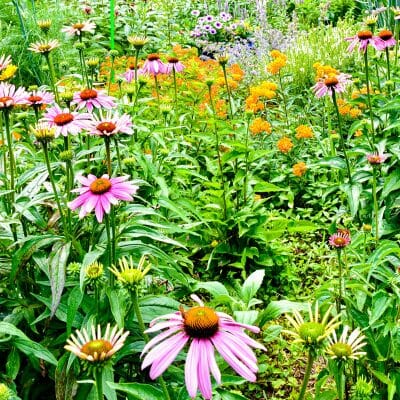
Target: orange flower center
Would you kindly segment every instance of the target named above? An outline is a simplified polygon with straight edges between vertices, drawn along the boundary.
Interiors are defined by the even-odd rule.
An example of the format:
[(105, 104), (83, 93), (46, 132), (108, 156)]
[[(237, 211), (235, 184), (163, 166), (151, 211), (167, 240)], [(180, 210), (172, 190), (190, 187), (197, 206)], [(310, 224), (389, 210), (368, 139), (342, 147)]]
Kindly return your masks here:
[(6, 96), (2, 97), (0, 97), (0, 103), (4, 103), (5, 104), (11, 100), (13, 103), (13, 101), (12, 97)]
[(60, 113), (54, 117), (54, 123), (59, 126), (62, 126), (67, 124), (73, 121), (74, 119), (73, 115), (69, 113)]
[(38, 51), (43, 53), (48, 52), (52, 49), (51, 45), (47, 44), (40, 44), (38, 47)]
[(159, 55), (157, 54), (151, 54), (147, 56), (147, 60), (151, 61), (155, 61), (160, 59)]
[(357, 35), (360, 40), (364, 40), (371, 39), (373, 36), (372, 32), (368, 30), (364, 30), (366, 31), (359, 31)]
[(337, 85), (339, 82), (337, 78), (335, 77), (329, 77), (325, 79), (324, 84), (329, 87), (331, 87)]
[(98, 95), (96, 90), (90, 89), (84, 89), (80, 94), (80, 98), (83, 100), (87, 100), (97, 98)]
[(179, 59), (175, 57), (170, 57), (169, 59), (168, 57), (168, 62), (174, 64), (179, 62)]
[(28, 101), (29, 101), (33, 103), (39, 102), (43, 100), (44, 99), (40, 96), (35, 96), (33, 95), (28, 97)]
[(109, 179), (105, 178), (98, 178), (90, 184), (90, 191), (94, 194), (101, 194), (105, 193), (109, 191), (112, 185)]
[(371, 164), (378, 164), (380, 163), (380, 159), (379, 155), (371, 155), (368, 160)]
[(102, 132), (106, 132), (109, 133), (113, 132), (117, 125), (112, 122), (102, 122), (96, 126), (96, 129)]
[(386, 41), (392, 38), (393, 37), (393, 33), (389, 30), (382, 30), (378, 35), (382, 40)]
[(195, 338), (209, 338), (213, 336), (218, 330), (219, 326), (219, 318), (215, 311), (208, 307), (194, 307), (187, 311), (180, 310), (184, 320), (184, 330), (190, 337)]
[(83, 29), (85, 25), (82, 23), (77, 23), (72, 26), (74, 29), (80, 30)]
[(336, 237), (334, 240), (335, 245), (340, 246), (345, 246), (347, 242), (345, 238), (340, 237)]
[(99, 340), (93, 340), (86, 343), (82, 346), (81, 351), (84, 354), (93, 356), (95, 359), (95, 357), (96, 352), (98, 356), (103, 353), (107, 354), (110, 350), (112, 350), (113, 346), (110, 342), (102, 339), (97, 339)]

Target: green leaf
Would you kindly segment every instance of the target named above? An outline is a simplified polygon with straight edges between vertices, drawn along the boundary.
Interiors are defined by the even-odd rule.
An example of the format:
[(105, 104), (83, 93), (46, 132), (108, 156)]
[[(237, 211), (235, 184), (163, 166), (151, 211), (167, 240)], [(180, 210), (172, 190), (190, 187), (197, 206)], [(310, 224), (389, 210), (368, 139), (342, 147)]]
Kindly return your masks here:
[(322, 167), (326, 167), (340, 169), (345, 169), (346, 165), (345, 160), (339, 157), (324, 157), (324, 159), (313, 164), (314, 165)]
[(194, 291), (201, 289), (204, 289), (210, 293), (213, 297), (226, 296), (230, 297), (229, 293), (223, 284), (219, 282), (215, 281), (211, 281), (207, 282), (198, 282), (194, 287)]
[(98, 260), (103, 254), (105, 250), (104, 248), (97, 248), (87, 253), (86, 254), (82, 262), (82, 266), (80, 272), (80, 288), (83, 292), (83, 288), (85, 279), (86, 270), (87, 266), (88, 266)]
[(241, 297), (244, 302), (248, 304), (250, 301), (255, 295), (261, 286), (265, 275), (265, 270), (255, 270), (245, 281), (241, 289)]
[(83, 293), (80, 288), (79, 286), (75, 286), (71, 291), (68, 298), (67, 305), (67, 322), (66, 320), (67, 328), (67, 335), (68, 337), (71, 333), (72, 326), (75, 318), (75, 314), (76, 314), (82, 301), (83, 297)]
[(356, 183), (352, 185), (349, 184), (345, 184), (340, 186), (341, 190), (346, 194), (348, 201), (348, 202), (350, 209), (351, 216), (354, 217), (357, 213), (360, 201), (360, 196), (362, 189), (362, 185), (357, 183)]
[(255, 192), (259, 192), (263, 193), (270, 192), (275, 192), (284, 191), (287, 189), (281, 188), (271, 183), (265, 182), (259, 182), (255, 184), (254, 189)]
[(295, 220), (297, 221), (290, 221), (287, 226), (287, 229), (289, 233), (303, 233), (312, 232), (318, 229), (321, 229), (321, 225), (317, 225), (309, 221), (299, 220)]
[(379, 320), (388, 307), (390, 307), (392, 303), (392, 298), (388, 296), (385, 292), (381, 291), (379, 291), (373, 295), (372, 302), (371, 314), (370, 318), (369, 323), (372, 326), (375, 322)]
[(220, 395), (222, 400), (247, 400), (249, 399), (245, 397), (240, 394), (234, 393), (231, 392), (223, 389), (218, 388), (217, 391)]
[(146, 296), (139, 299), (140, 308), (144, 322), (148, 323), (156, 317), (166, 314), (173, 313), (179, 310), (180, 303), (173, 299), (168, 297), (162, 296)]
[(6, 367), (6, 374), (11, 380), (15, 380), (18, 374), (20, 367), (20, 357), (19, 353), (15, 347), (12, 347), (12, 348), (7, 358)]
[(120, 329), (124, 328), (124, 323), (126, 314), (126, 310), (128, 303), (127, 299), (124, 295), (124, 292), (120, 290), (113, 290), (108, 286), (106, 293), (109, 300), (112, 314), (117, 324)]
[(385, 178), (384, 184), (382, 192), (382, 198), (385, 198), (393, 191), (400, 189), (400, 170), (396, 169), (390, 175)]
[(52, 295), (51, 312), (50, 318), (54, 316), (60, 302), (61, 296), (65, 285), (66, 265), (68, 260), (70, 249), (71, 243), (66, 243), (56, 250), (50, 260), (50, 283)]
[(263, 333), (264, 342), (270, 342), (278, 338), (283, 328), (279, 325), (271, 325), (266, 328)]
[(156, 388), (152, 385), (139, 383), (120, 383), (122, 384), (111, 382), (107, 382), (107, 385), (111, 388), (133, 396), (134, 399), (142, 400), (146, 399), (147, 400), (165, 400), (165, 397), (162, 391)]
[(301, 310), (306, 310), (308, 306), (304, 303), (294, 302), (286, 300), (281, 300), (277, 301), (271, 301), (268, 305), (266, 309), (260, 314), (259, 319), (258, 325), (261, 327), (267, 322), (277, 318), (284, 313), (292, 312), (294, 310), (303, 311)]
[(246, 311), (234, 311), (234, 316), (236, 321), (240, 323), (251, 325), (253, 325), (257, 319), (259, 312), (260, 311), (252, 310), (248, 310)]

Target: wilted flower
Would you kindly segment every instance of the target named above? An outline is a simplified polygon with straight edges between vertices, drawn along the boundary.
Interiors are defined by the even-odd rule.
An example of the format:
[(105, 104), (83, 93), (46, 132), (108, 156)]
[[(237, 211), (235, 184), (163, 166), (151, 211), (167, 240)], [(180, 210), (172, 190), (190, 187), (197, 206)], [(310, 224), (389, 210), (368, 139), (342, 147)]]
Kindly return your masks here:
[(103, 108), (110, 109), (116, 106), (115, 100), (113, 97), (106, 95), (103, 91), (92, 89), (86, 89), (79, 92), (74, 93), (74, 96), (71, 105), (77, 104), (76, 110), (80, 110), (86, 107), (90, 114), (93, 110), (93, 108), (98, 108), (96, 109)]
[(96, 24), (92, 22), (88, 21), (83, 21), (85, 22), (79, 22), (74, 24), (70, 26), (62, 27), (61, 31), (66, 33), (69, 36), (81, 36), (84, 32), (88, 32), (89, 33), (94, 34), (96, 26)]
[(142, 256), (137, 266), (136, 267), (133, 261), (131, 256), (129, 260), (124, 257), (118, 260), (118, 268), (114, 266), (108, 269), (116, 276), (118, 282), (123, 286), (129, 289), (136, 289), (144, 279), (146, 274), (148, 273), (151, 267), (150, 263), (147, 260), (146, 256)]
[(56, 40), (55, 39), (45, 42), (41, 42), (31, 43), (29, 48), (27, 49), (33, 52), (38, 53), (45, 55), (49, 54), (51, 51), (59, 47), (60, 43)]
[(83, 176), (78, 176), (77, 179), (83, 186), (80, 188), (72, 190), (80, 194), (77, 198), (69, 203), (68, 207), (73, 210), (80, 208), (79, 218), (82, 218), (94, 209), (98, 222), (101, 223), (104, 217), (104, 213), (108, 214), (111, 209), (111, 204), (116, 205), (119, 200), (130, 201), (134, 200), (131, 195), (135, 194), (138, 189), (138, 187), (130, 182), (126, 182), (129, 177), (126, 176), (111, 178), (107, 175), (103, 175), (100, 179), (95, 176), (90, 173), (87, 178)]
[(123, 329), (118, 330), (116, 325), (112, 330), (109, 323), (103, 336), (101, 333), (101, 328), (99, 324), (96, 328), (93, 324), (89, 332), (84, 328), (80, 331), (76, 329), (76, 337), (73, 333), (67, 341), (67, 345), (63, 347), (77, 356), (81, 359), (93, 363), (98, 363), (109, 360), (117, 351), (123, 347), (126, 338), (129, 334), (129, 332), (124, 332)]
[(337, 315), (329, 320), (329, 318), (332, 306), (330, 306), (320, 321), (318, 302), (316, 302), (314, 312), (313, 312), (310, 302), (308, 305), (309, 321), (305, 321), (301, 315), (297, 310), (293, 310), (293, 317), (286, 315), (286, 317), (295, 330), (294, 331), (284, 330), (283, 332), (288, 334), (294, 337), (296, 343), (302, 343), (306, 346), (310, 347), (315, 346), (320, 346), (325, 339), (342, 323), (339, 321), (340, 315)]
[(205, 305), (196, 295), (191, 296), (199, 305), (186, 311), (182, 308), (174, 314), (168, 314), (154, 319), (145, 333), (151, 333), (168, 328), (148, 342), (143, 350), (142, 355), (146, 354), (143, 360), (142, 369), (151, 365), (150, 372), (150, 378), (155, 379), (163, 373), (174, 360), (186, 344), (190, 343), (185, 365), (185, 382), (190, 397), (195, 398), (198, 389), (207, 400), (212, 398), (212, 389), (210, 375), (210, 371), (217, 382), (221, 383), (221, 375), (215, 359), (214, 346), (224, 359), (239, 375), (252, 382), (256, 381), (256, 374), (258, 370), (257, 360), (251, 348), (266, 349), (243, 332), (245, 328), (255, 333), (259, 333), (259, 327), (237, 323), (227, 314), (215, 311)]
[(70, 112), (68, 108), (62, 109), (56, 104), (56, 105), (48, 109), (46, 113), (43, 118), (43, 120), (48, 122), (50, 126), (56, 127), (56, 138), (60, 135), (67, 136), (70, 134), (75, 135), (79, 133), (83, 130), (88, 128), (88, 124), (92, 114), (84, 113)]
[(376, 36), (374, 36), (372, 32), (368, 30), (364, 30), (366, 31), (361, 31), (357, 33), (358, 34), (352, 37), (345, 38), (346, 41), (350, 41), (351, 42), (348, 48), (349, 53), (350, 52), (354, 50), (358, 43), (359, 47), (358, 50), (364, 52), (368, 51), (367, 50), (368, 44), (370, 44), (377, 49), (378, 49), (377, 45), (379, 44), (380, 38)]
[(340, 360), (357, 359), (366, 354), (365, 352), (359, 351), (367, 344), (364, 342), (365, 336), (361, 334), (361, 332), (357, 327), (348, 337), (349, 327), (345, 326), (342, 333), (340, 337), (338, 338), (335, 331), (332, 332), (331, 336), (328, 337), (329, 346), (327, 347), (326, 352), (331, 358)]

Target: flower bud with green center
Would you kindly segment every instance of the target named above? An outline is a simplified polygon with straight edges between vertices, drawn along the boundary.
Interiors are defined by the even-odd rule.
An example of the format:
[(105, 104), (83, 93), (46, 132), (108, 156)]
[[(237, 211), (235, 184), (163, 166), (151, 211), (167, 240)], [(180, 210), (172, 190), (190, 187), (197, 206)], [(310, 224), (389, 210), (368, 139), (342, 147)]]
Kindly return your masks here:
[(169, 114), (170, 114), (173, 108), (171, 104), (165, 104), (165, 103), (160, 105), (160, 110), (164, 117), (165, 117)]
[(126, 158), (123, 160), (123, 164), (128, 167), (133, 167), (137, 165), (137, 161), (136, 160), (134, 157), (128, 157), (130, 158)]
[(130, 36), (127, 38), (129, 43), (132, 44), (135, 49), (138, 50), (142, 49), (148, 42), (149, 41), (147, 38), (138, 36)]
[(349, 344), (345, 343), (336, 343), (330, 346), (330, 351), (339, 359), (345, 359), (349, 358), (352, 354), (353, 353), (352, 348)]
[(78, 42), (74, 44), (74, 46), (77, 50), (81, 51), (85, 49), (86, 47), (86, 45), (82, 42)]
[(100, 284), (103, 279), (104, 275), (104, 268), (102, 264), (98, 262), (93, 262), (93, 263), (87, 266), (85, 272), (85, 281), (95, 286), (99, 284)]
[(12, 392), (4, 383), (0, 383), (0, 400), (11, 400), (12, 396), (13, 398), (13, 394)]
[(325, 326), (322, 324), (318, 322), (304, 322), (299, 328), (299, 334), (301, 338), (302, 339), (306, 342), (310, 344), (315, 344), (321, 341), (325, 336)]
[(74, 95), (73, 92), (69, 91), (65, 91), (60, 94), (61, 100), (62, 100), (66, 103), (70, 103), (73, 99)]
[(72, 160), (73, 158), (73, 151), (69, 150), (65, 150), (65, 151), (60, 152), (59, 157), (60, 161), (67, 162)]
[(118, 50), (110, 50), (109, 54), (112, 59), (113, 59), (119, 55), (119, 54)]
[(114, 266), (108, 269), (115, 275), (120, 285), (130, 290), (134, 290), (138, 288), (144, 279), (146, 274), (148, 273), (151, 267), (150, 263), (148, 263), (145, 256), (142, 256), (136, 268), (132, 258), (128, 259), (124, 257), (118, 261), (118, 268)]
[(77, 262), (72, 262), (70, 263), (69, 263), (66, 269), (68, 275), (75, 276), (79, 275), (80, 273), (81, 267), (82, 267), (81, 263)]
[(86, 62), (87, 66), (91, 69), (95, 69), (99, 64), (99, 58), (95, 57), (91, 57), (93, 58), (89, 58)]
[(45, 143), (49, 142), (55, 138), (55, 131), (56, 131), (55, 127), (51, 127), (45, 122), (38, 122), (34, 127), (30, 127), (31, 131), (35, 137), (37, 141), (42, 142), (40, 143)]
[(351, 395), (351, 400), (370, 400), (373, 390), (373, 383), (370, 381), (368, 382), (365, 377), (362, 376), (358, 378), (356, 382), (352, 387), (350, 391)]
[(46, 33), (50, 30), (52, 23), (52, 21), (48, 19), (49, 20), (39, 20), (38, 19), (37, 24), (39, 28), (42, 32)]

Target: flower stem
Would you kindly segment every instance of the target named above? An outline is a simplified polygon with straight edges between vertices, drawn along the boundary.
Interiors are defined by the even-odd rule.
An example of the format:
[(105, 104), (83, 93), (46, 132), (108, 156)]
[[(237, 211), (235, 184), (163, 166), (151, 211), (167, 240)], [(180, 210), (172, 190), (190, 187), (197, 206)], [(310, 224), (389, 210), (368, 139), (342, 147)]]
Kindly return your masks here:
[(286, 96), (284, 90), (281, 74), (280, 69), (278, 73), (281, 91), (283, 102), (284, 109), (286, 122), (287, 128), (290, 129), (288, 114), (287, 107), (287, 101)]
[(249, 161), (248, 163), (249, 151), (248, 147), (249, 133), (249, 127), (250, 123), (248, 118), (246, 127), (245, 146), (245, 172), (243, 186), (243, 204), (245, 207), (247, 200), (247, 191), (248, 173)]
[(343, 266), (341, 256), (341, 250), (339, 247), (337, 250), (338, 258), (339, 276), (338, 281), (339, 279), (339, 292), (337, 302), (337, 314), (339, 315), (341, 311), (341, 307), (343, 296)]
[(56, 76), (53, 62), (51, 53), (44, 53), (44, 55), (48, 65), (50, 74), (50, 81), (52, 89), (54, 93), (55, 99), (58, 104), (60, 103), (59, 98), (58, 90), (56, 84)]
[(140, 51), (140, 48), (135, 48), (135, 60), (134, 64), (135, 72), (134, 76), (135, 80), (136, 95), (139, 90), (138, 83), (138, 72), (137, 74), (138, 68), (138, 59)]
[(173, 75), (174, 91), (174, 99), (175, 107), (177, 107), (177, 90), (176, 73), (175, 68), (173, 65), (172, 71)]
[(314, 360), (314, 357), (311, 350), (310, 349), (308, 356), (307, 364), (306, 369), (304, 376), (303, 381), (299, 395), (298, 400), (303, 400), (306, 392), (307, 386), (309, 381)]
[(375, 225), (375, 239), (377, 243), (379, 239), (379, 212), (377, 196), (377, 181), (376, 168), (377, 167), (373, 166), (373, 174), (372, 189), (373, 201)]
[(387, 78), (389, 81), (391, 77), (390, 70), (390, 61), (389, 54), (389, 50), (386, 46), (385, 50), (387, 65)]
[(343, 136), (341, 120), (341, 118), (337, 102), (335, 90), (332, 90), (332, 98), (335, 110), (337, 115), (339, 132), (340, 144), (341, 145), (345, 160), (348, 174), (349, 182), (351, 186), (352, 184), (352, 177), (351, 172), (350, 165), (345, 147), (345, 142)]
[(110, 179), (112, 174), (111, 166), (111, 162), (110, 145), (110, 137), (108, 136), (104, 136), (106, 153), (106, 159), (107, 173), (109, 177)]
[(118, 141), (116, 136), (114, 136), (114, 142), (117, 155), (117, 159), (118, 165), (119, 174), (122, 175), (122, 164), (120, 154)]
[(338, 375), (336, 381), (337, 388), (338, 400), (344, 400), (345, 384), (346, 379), (345, 378), (345, 365), (343, 361), (339, 361), (338, 364)]
[(103, 393), (103, 370), (100, 368), (96, 368), (94, 372), (94, 379), (96, 383), (97, 395), (97, 399), (100, 400), (104, 400)]
[(370, 117), (371, 125), (372, 140), (372, 144), (376, 143), (375, 142), (375, 135), (374, 120), (373, 116), (371, 99), (370, 88), (369, 78), (368, 59), (368, 47), (367, 47), (364, 53), (365, 74), (366, 76), (367, 95), (367, 99)]
[(158, 106), (160, 103), (160, 97), (159, 92), (158, 81), (157, 76), (158, 75), (154, 74), (155, 87), (156, 91)]
[[(112, 257), (111, 252), (112, 254), (111, 245), (111, 240), (110, 223), (108, 214), (105, 214), (104, 218), (106, 230), (107, 242), (107, 251), (108, 267), (111, 267), (112, 265)], [(110, 286), (113, 286), (113, 278), (114, 276), (111, 272), (110, 274)]]
[[(139, 329), (145, 341), (146, 342), (150, 341), (148, 336), (145, 332), (145, 327), (138, 300), (138, 291), (136, 288), (132, 293), (131, 297), (134, 310), (136, 317), (138, 321)], [(161, 387), (164, 394), (164, 400), (171, 400), (166, 384), (163, 378), (161, 376), (158, 378), (158, 382), (159, 382)]]
[(233, 119), (233, 115), (232, 98), (230, 88), (228, 82), (226, 70), (226, 65), (224, 64), (222, 64), (223, 74), (228, 97), (229, 111), (230, 120), (231, 119)]

